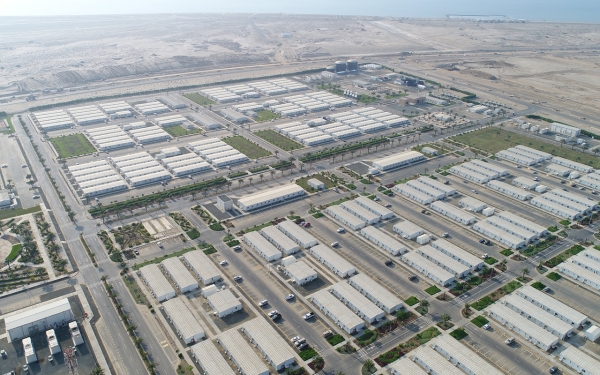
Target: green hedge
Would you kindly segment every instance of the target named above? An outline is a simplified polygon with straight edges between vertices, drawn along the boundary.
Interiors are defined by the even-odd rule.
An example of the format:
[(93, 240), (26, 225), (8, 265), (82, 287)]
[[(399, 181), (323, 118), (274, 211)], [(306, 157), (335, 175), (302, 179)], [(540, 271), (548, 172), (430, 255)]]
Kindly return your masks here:
[(186, 232), (186, 233), (189, 237), (189, 238), (193, 240), (199, 238), (201, 234), (200, 233), (196, 228), (195, 228), (191, 230)]
[(470, 321), (478, 327), (481, 327), (489, 322), (485, 317), (481, 316), (478, 316)]
[(303, 162), (307, 162), (314, 161), (353, 151), (389, 142), (389, 138), (382, 138), (384, 137), (370, 140), (349, 144), (331, 149), (320, 151), (322, 152), (311, 153), (307, 153), (303, 156), (298, 159)]

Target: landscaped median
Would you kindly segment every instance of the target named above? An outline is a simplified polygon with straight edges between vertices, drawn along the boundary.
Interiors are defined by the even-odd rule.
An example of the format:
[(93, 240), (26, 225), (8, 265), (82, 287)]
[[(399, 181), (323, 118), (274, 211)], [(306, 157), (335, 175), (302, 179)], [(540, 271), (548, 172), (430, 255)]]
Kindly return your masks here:
[(490, 294), (471, 304), (471, 307), (478, 311), (480, 311), (491, 305), (496, 301), (506, 295), (512, 292), (522, 286), (520, 282), (513, 280), (507, 284), (491, 293)]
[(208, 250), (209, 253), (216, 252), (216, 249), (210, 244), (202, 244), (197, 248), (193, 246), (159, 257), (149, 260), (143, 262), (138, 264), (134, 264), (131, 268), (136, 271), (145, 266), (151, 264), (156, 264), (160, 263), (166, 259), (174, 257), (179, 257), (188, 252), (193, 251), (198, 249), (203, 250), (206, 254)]
[(430, 327), (414, 336), (405, 342), (400, 344), (396, 347), (387, 352), (380, 355), (374, 360), (379, 366), (384, 367), (410, 352), (418, 347), (427, 343), (435, 337), (440, 335), (442, 333), (435, 327)]
[(550, 259), (545, 262), (544, 261), (544, 265), (549, 268), (553, 268), (557, 266), (566, 260), (570, 257), (579, 253), (585, 249), (585, 247), (579, 244), (575, 244), (570, 248)]

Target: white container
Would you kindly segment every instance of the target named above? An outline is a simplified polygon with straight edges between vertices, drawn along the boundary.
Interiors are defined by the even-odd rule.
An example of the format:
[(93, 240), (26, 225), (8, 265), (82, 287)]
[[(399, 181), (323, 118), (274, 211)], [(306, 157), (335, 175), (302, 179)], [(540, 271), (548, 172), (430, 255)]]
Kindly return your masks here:
[(422, 234), (416, 238), (416, 242), (421, 245), (427, 244), (430, 240), (430, 236), (427, 234)]
[(585, 335), (589, 340), (594, 341), (596, 341), (599, 337), (600, 339), (600, 328), (594, 325), (593, 325), (585, 331)]
[(488, 207), (482, 210), (482, 214), (487, 217), (494, 215), (495, 209), (494, 207)]
[(547, 186), (543, 185), (538, 185), (535, 189), (535, 191), (539, 193), (543, 193), (547, 190)]

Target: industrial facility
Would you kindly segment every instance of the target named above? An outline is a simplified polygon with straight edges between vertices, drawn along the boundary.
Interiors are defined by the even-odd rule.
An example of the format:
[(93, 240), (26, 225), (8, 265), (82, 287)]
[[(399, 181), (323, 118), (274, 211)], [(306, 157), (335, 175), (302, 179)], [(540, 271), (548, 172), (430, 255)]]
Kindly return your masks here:
[(36, 305), (29, 309), (8, 316), (4, 319), (5, 329), (9, 343), (22, 338), (30, 336), (32, 332), (41, 332), (72, 321), (74, 317), (68, 298), (65, 298), (57, 301), (40, 305)]

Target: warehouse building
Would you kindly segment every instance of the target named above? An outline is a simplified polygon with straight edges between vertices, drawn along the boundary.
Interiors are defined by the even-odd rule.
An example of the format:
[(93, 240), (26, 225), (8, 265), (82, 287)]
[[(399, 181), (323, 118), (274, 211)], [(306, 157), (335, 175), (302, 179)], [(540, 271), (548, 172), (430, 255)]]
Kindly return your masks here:
[(528, 190), (534, 190), (539, 184), (539, 182), (537, 182), (532, 179), (522, 176), (520, 176), (512, 180), (512, 184), (518, 187)]
[(374, 227), (368, 226), (361, 229), (360, 233), (367, 239), (379, 247), (385, 250), (394, 256), (403, 254), (408, 251), (402, 244), (392, 237), (388, 235), (384, 232)]
[(297, 225), (290, 221), (283, 221), (276, 226), (280, 230), (295, 242), (301, 246), (305, 249), (307, 249), (317, 244), (317, 240), (310, 234), (308, 232)]
[(596, 174), (589, 174), (581, 177), (578, 181), (579, 184), (590, 188), (596, 190), (600, 190), (600, 175)]
[(431, 187), (417, 180), (411, 180), (406, 183), (406, 185), (412, 188), (433, 198), (433, 200), (437, 200), (444, 199), (447, 195), (441, 191)]
[(39, 112), (35, 112), (31, 113), (30, 118), (35, 125), (43, 132), (65, 128), (75, 126), (75, 123), (65, 110), (53, 110), (51, 111)]
[(456, 369), (455, 365), (446, 360), (443, 355), (434, 350), (429, 346), (423, 345), (408, 353), (408, 357), (412, 359), (417, 364), (426, 370), (427, 374), (434, 374), (454, 375), (461, 370)]
[(471, 375), (479, 375), (483, 374), (488, 375), (502, 375), (503, 373), (490, 364), (470, 349), (449, 335), (443, 334), (430, 341), (429, 346), (434, 350), (443, 356), (454, 365), (465, 373)]
[(180, 115), (170, 115), (168, 116), (158, 117), (154, 119), (154, 122), (159, 126), (165, 128), (163, 127), (168, 127), (183, 124), (186, 120), (186, 118)]
[(394, 185), (393, 189), (395, 192), (400, 194), (420, 204), (425, 205), (430, 204), (434, 201), (433, 197), (422, 192), (417, 190), (414, 188), (405, 184)]
[(550, 313), (569, 324), (575, 328), (583, 326), (588, 319), (587, 316), (581, 313), (567, 305), (536, 289), (529, 285), (526, 285), (521, 288), (517, 289), (516, 294), (522, 298)]
[(510, 196), (516, 199), (523, 201), (533, 198), (534, 196), (533, 194), (527, 191), (517, 187), (501, 181), (493, 180), (487, 183), (487, 186), (492, 189), (502, 193)]
[(327, 290), (323, 289), (313, 294), (309, 297), (312, 302), (341, 328), (348, 334), (352, 334), (360, 330), (364, 327), (364, 322), (340, 301), (332, 297), (332, 296)]
[(398, 297), (366, 275), (361, 273), (354, 276), (348, 279), (348, 283), (361, 293), (376, 305), (387, 313), (391, 314), (401, 309), (403, 305), (402, 301)]
[(182, 109), (187, 107), (187, 105), (182, 102), (178, 99), (172, 96), (167, 95), (160, 97), (160, 101), (165, 104), (172, 109)]
[(470, 164), (490, 171), (494, 173), (498, 174), (498, 176), (504, 176), (508, 175), (508, 170), (500, 166), (493, 164), (490, 162), (483, 161), (478, 159), (474, 159), (469, 162), (469, 164)]
[(411, 267), (442, 286), (448, 286), (454, 282), (454, 275), (416, 252), (412, 251), (402, 255), (401, 259)]
[(372, 212), (353, 201), (346, 201), (339, 206), (353, 215), (357, 217), (368, 224), (374, 224), (380, 221), (380, 216)]
[(226, 108), (219, 111), (221, 115), (227, 119), (232, 121), (236, 123), (243, 123), (249, 121), (248, 117), (247, 117), (232, 109), (228, 109)]
[(254, 194), (243, 197), (238, 200), (238, 206), (245, 211), (250, 211), (265, 207), (271, 206), (283, 202), (302, 196), (306, 194), (305, 190), (295, 184), (291, 184), (289, 185), (285, 185), (281, 187), (271, 189)]
[(256, 232), (250, 232), (243, 235), (243, 240), (260, 255), (269, 262), (276, 261), (282, 257), (282, 253), (274, 246), (264, 237), (260, 233)]
[(550, 129), (552, 132), (564, 135), (568, 137), (577, 137), (581, 135), (581, 129), (571, 126), (560, 123), (554, 122), (550, 124)]
[(115, 125), (101, 127), (92, 129), (88, 129), (84, 131), (99, 151), (108, 151), (110, 150), (135, 146), (135, 142), (129, 137), (125, 131)]
[(136, 110), (143, 115), (150, 115), (163, 113), (171, 111), (168, 107), (157, 101), (152, 101), (135, 105)]
[(474, 171), (466, 168), (461, 165), (452, 166), (448, 171), (461, 177), (468, 180), (482, 184), (490, 181), (489, 177), (480, 173)]
[(132, 187), (138, 187), (171, 179), (172, 178), (171, 174), (166, 171), (157, 160), (153, 158), (146, 152), (140, 152), (134, 154), (126, 155), (121, 157), (109, 158), (112, 163), (124, 176)]
[(483, 268), (484, 264), (482, 259), (455, 245), (444, 239), (440, 239), (431, 242), (430, 245), (432, 247), (455, 260), (468, 267), (473, 271)]
[(551, 333), (540, 327), (506, 306), (501, 304), (493, 304), (488, 310), (489, 316), (493, 318), (512, 331), (522, 336), (528, 341), (545, 351), (548, 351), (553, 348), (558, 344), (558, 338)]
[(204, 375), (237, 375), (231, 368), (223, 357), (220, 352), (211, 340), (206, 340), (191, 346), (191, 354), (200, 367)]
[(281, 371), (292, 366), (296, 362), (294, 352), (274, 329), (265, 321), (261, 318), (255, 318), (243, 324), (240, 330), (247, 335), (250, 341), (261, 353), (267, 361), (277, 371)]
[(598, 207), (598, 205), (586, 197), (582, 195), (569, 192), (558, 189), (553, 189), (544, 195), (549, 197), (552, 196), (557, 196), (586, 207), (590, 209), (594, 209)]
[(541, 151), (525, 146), (521, 145), (518, 145), (513, 148), (517, 150), (523, 154), (530, 154), (535, 157), (540, 158), (544, 160), (549, 160), (553, 158), (552, 154)]
[(219, 129), (222, 125), (217, 121), (206, 115), (201, 113), (190, 113), (188, 116), (191, 120), (195, 122), (202, 127), (208, 130), (212, 130)]
[(200, 173), (212, 170), (210, 164), (206, 162), (201, 158), (195, 154), (189, 153), (190, 154), (179, 155), (181, 156), (170, 157), (160, 160), (169, 170), (173, 174), (178, 177), (186, 177), (193, 174)]
[(168, 319), (173, 325), (177, 336), (183, 340), (188, 345), (198, 342), (206, 336), (203, 328), (199, 322), (182, 299), (185, 297), (179, 297), (163, 302), (163, 309)]
[(530, 200), (531, 204), (543, 210), (554, 214), (562, 218), (565, 218), (571, 220), (575, 220), (581, 216), (581, 212), (559, 204), (547, 199), (545, 199), (543, 195), (534, 198)]
[(545, 171), (549, 173), (557, 176), (562, 177), (568, 176), (571, 172), (571, 169), (568, 167), (556, 164), (550, 163), (545, 167)]
[(285, 272), (293, 281), (295, 283), (300, 286), (310, 282), (317, 279), (318, 276), (316, 271), (315, 271), (302, 260), (299, 260), (285, 266)]
[(165, 272), (173, 281), (181, 293), (186, 293), (195, 290), (199, 288), (198, 282), (196, 280), (188, 270), (178, 258), (174, 257), (173, 258), (169, 258), (161, 262), (161, 266), (162, 266)]
[(461, 164), (462, 167), (474, 172), (481, 174), (486, 176), (491, 180), (495, 179), (499, 177), (498, 173), (489, 169), (483, 168), (477, 165), (470, 162), (466, 162), (466, 163)]
[(562, 263), (557, 266), (558, 271), (569, 277), (582, 283), (600, 292), (600, 275), (594, 272), (588, 268), (587, 269), (573, 262), (570, 259)]
[(242, 304), (233, 293), (229, 289), (225, 289), (212, 294), (207, 297), (207, 301), (209, 305), (214, 311), (215, 315), (222, 318), (235, 312), (242, 310)]
[(414, 151), (407, 151), (390, 156), (375, 160), (372, 164), (374, 168), (375, 168), (382, 172), (404, 167), (423, 161), (428, 159), (424, 155), (418, 152)]
[(260, 234), (266, 238), (277, 248), (282, 251), (285, 255), (289, 255), (298, 252), (300, 249), (298, 244), (293, 241), (282, 232), (274, 226), (268, 226), (260, 230)]
[(332, 286), (329, 291), (338, 298), (361, 318), (371, 324), (372, 324), (384, 318), (385, 314), (383, 310), (379, 308), (358, 291), (351, 286), (345, 281), (340, 281)]
[(67, 110), (79, 125), (83, 126), (103, 122), (107, 122), (108, 120), (107, 116), (94, 105), (71, 108)]
[(343, 278), (348, 277), (356, 273), (356, 268), (350, 263), (343, 258), (334, 251), (328, 247), (324, 245), (317, 245), (310, 248), (310, 253), (319, 261), (325, 265), (329, 268), (335, 273), (339, 276)]
[(143, 146), (143, 145), (151, 143), (167, 141), (173, 138), (165, 131), (161, 128), (154, 125), (146, 126), (146, 127), (131, 129), (129, 131), (130, 136), (139, 144)]
[(380, 219), (385, 220), (394, 217), (394, 213), (390, 210), (386, 208), (381, 205), (376, 203), (372, 200), (364, 196), (362, 196), (353, 200), (355, 203), (380, 217)]
[(419, 226), (407, 220), (398, 223), (393, 226), (393, 230), (401, 236), (406, 239), (412, 240), (423, 234), (424, 234), (424, 229)]
[(447, 271), (451, 273), (457, 278), (462, 278), (466, 276), (470, 273), (471, 269), (467, 266), (463, 264), (449, 256), (443, 253), (429, 245), (426, 245), (416, 249), (417, 254), (418, 254)]
[(537, 164), (541, 158), (535, 156), (530, 154), (524, 154), (513, 152), (516, 150), (510, 149), (505, 150), (501, 150), (494, 155), (499, 158), (504, 159), (525, 165), (530, 166)]
[(107, 114), (111, 114), (124, 111), (129, 111), (129, 112), (133, 111), (133, 109), (129, 104), (124, 101), (118, 101), (116, 102), (102, 103), (98, 106)]
[(470, 197), (471, 196), (466, 196), (466, 197), (460, 200), (458, 204), (460, 207), (472, 212), (478, 213), (487, 207), (487, 204), (477, 199)]
[(517, 249), (525, 246), (526, 242), (521, 238), (515, 236), (503, 230), (484, 221), (478, 222), (473, 225), (473, 229), (487, 237), (489, 237), (499, 242), (512, 248), (513, 249)]
[(212, 263), (206, 254), (205, 254), (200, 250), (185, 253), (181, 258), (189, 267), (196, 275), (204, 285), (208, 285), (212, 284), (221, 279), (221, 276), (219, 272)]
[(444, 193), (446, 197), (454, 196), (457, 192), (455, 189), (450, 187), (431, 178), (422, 176), (416, 180), (423, 184), (433, 188), (440, 191)]
[(600, 374), (600, 361), (592, 357), (581, 350), (574, 346), (569, 346), (559, 354), (559, 360), (566, 365), (577, 372), (578, 374), (591, 375), (596, 375)]
[(511, 223), (511, 222), (502, 219), (495, 216), (491, 216), (485, 220), (487, 223), (523, 240), (527, 243), (529, 243), (533, 241), (537, 238), (536, 234), (526, 229)]
[(64, 323), (69, 322), (75, 319), (68, 299), (65, 298), (54, 302), (37, 305), (22, 310), (14, 314), (4, 318), (5, 330), (9, 343), (22, 338), (30, 336), (32, 332), (41, 332)]
[(536, 236), (541, 237), (545, 236), (548, 232), (547, 228), (546, 228), (531, 221), (520, 217), (508, 211), (502, 211), (495, 214), (495, 216), (516, 225), (529, 231), (535, 234)]
[(176, 295), (175, 290), (171, 286), (169, 282), (160, 270), (159, 266), (155, 264), (151, 264), (146, 266), (145, 266), (140, 269), (140, 275), (142, 279), (147, 286), (153, 296), (160, 302), (162, 302), (175, 297)]
[(574, 328), (569, 324), (556, 317), (552, 314), (526, 301), (518, 295), (510, 294), (501, 299), (500, 302), (542, 328), (556, 336), (560, 339), (564, 340), (571, 336), (571, 334)]
[(324, 211), (340, 222), (345, 225), (349, 227), (353, 230), (358, 230), (363, 228), (366, 226), (366, 222), (354, 215), (350, 212), (344, 209), (338, 205), (334, 205), (329, 207)]
[(217, 342), (222, 346), (226, 353), (237, 368), (238, 372), (243, 375), (266, 375), (270, 374), (268, 367), (255, 352), (254, 350), (237, 329), (231, 329), (221, 333), (217, 338)]
[(467, 225), (473, 224), (475, 221), (475, 217), (463, 211), (456, 207), (444, 202), (436, 201), (429, 206), (434, 210), (462, 224)]
[(387, 367), (391, 375), (426, 375), (429, 373), (415, 363), (409, 356), (404, 356), (389, 364)]
[(127, 124), (119, 125), (124, 131), (128, 131), (130, 130), (143, 128), (147, 127), (147, 123), (143, 121), (136, 121), (138, 122), (134, 122)]

